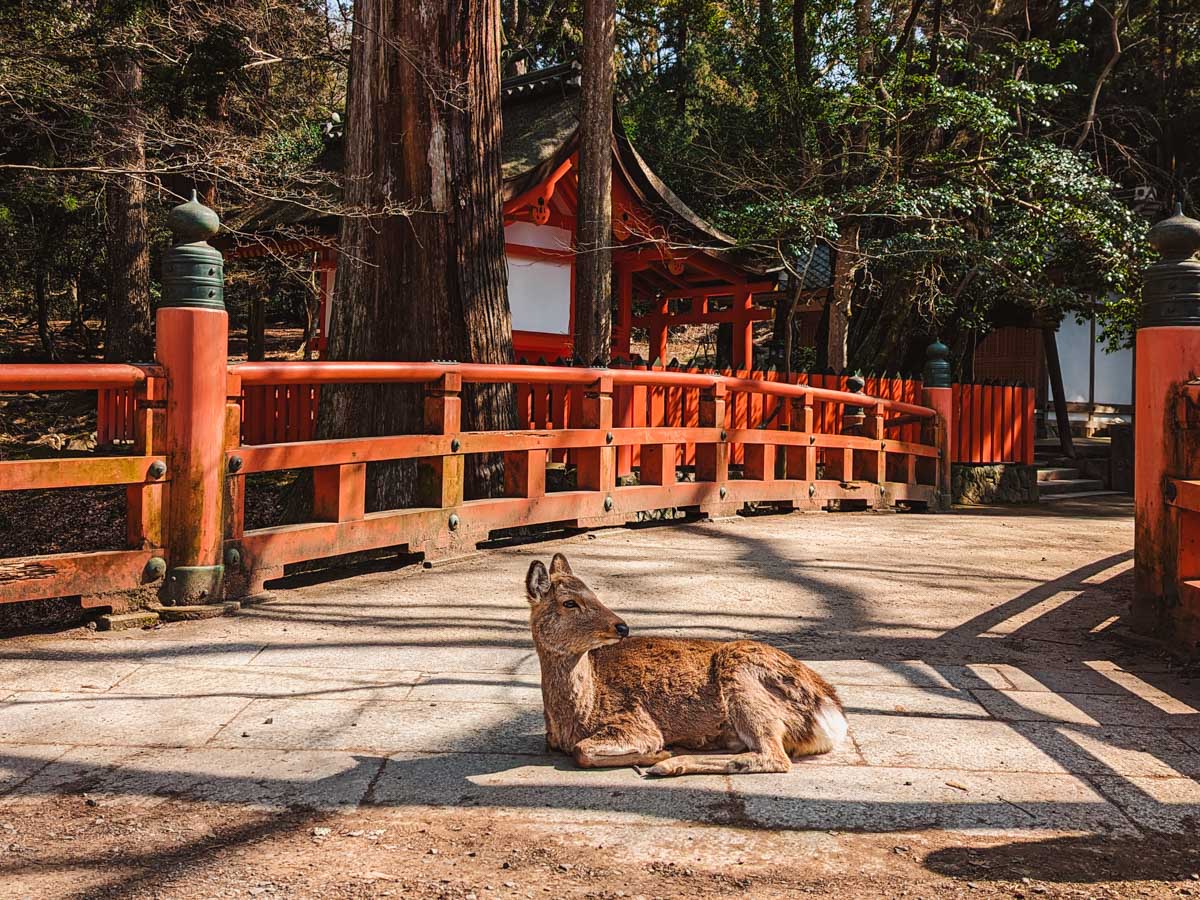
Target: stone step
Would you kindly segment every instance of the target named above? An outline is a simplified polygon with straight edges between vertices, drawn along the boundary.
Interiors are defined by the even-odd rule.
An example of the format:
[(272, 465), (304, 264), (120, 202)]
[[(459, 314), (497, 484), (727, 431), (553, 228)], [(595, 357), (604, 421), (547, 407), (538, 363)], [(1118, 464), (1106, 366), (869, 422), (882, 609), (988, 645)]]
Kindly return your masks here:
[(1060, 501), (1065, 501), (1106, 496), (1115, 496), (1122, 492), (1107, 490), (1093, 490), (1091, 491), (1083, 491), (1075, 493), (1040, 494), (1039, 498), (1040, 502), (1050, 503)]
[(97, 630), (104, 631), (119, 631), (152, 627), (159, 622), (160, 618), (156, 612), (148, 610), (137, 610), (132, 612), (102, 614), (95, 621)]
[(1039, 496), (1062, 494), (1077, 494), (1085, 492), (1099, 491), (1104, 490), (1103, 482), (1098, 479), (1075, 478), (1044, 481), (1039, 481)]
[(1059, 467), (1038, 467), (1038, 482), (1069, 480), (1076, 480), (1080, 478), (1080, 472), (1077, 468)]

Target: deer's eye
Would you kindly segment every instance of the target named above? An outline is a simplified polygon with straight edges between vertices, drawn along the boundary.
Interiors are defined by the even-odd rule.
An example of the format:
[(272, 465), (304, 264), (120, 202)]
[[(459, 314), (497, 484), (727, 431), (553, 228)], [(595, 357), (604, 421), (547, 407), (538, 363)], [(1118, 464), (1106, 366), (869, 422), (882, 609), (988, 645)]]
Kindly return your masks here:
[(569, 608), (573, 609), (578, 608), (578, 604), (573, 600), (568, 600), (563, 602), (563, 608)]

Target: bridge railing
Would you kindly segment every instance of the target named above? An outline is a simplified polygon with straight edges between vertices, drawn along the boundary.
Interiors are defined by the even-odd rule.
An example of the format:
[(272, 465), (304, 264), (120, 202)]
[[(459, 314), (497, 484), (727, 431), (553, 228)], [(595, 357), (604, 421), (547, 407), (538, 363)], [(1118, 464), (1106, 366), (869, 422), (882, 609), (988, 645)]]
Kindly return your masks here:
[(120, 455), (91, 455), (77, 458), (23, 459), (0, 461), (0, 491), (19, 491), (124, 486), (126, 497), (126, 538), (124, 547), (83, 553), (67, 553), (0, 559), (0, 603), (80, 595), (86, 604), (105, 605), (102, 594), (136, 588), (162, 577), (162, 515), (164, 492), (171, 479), (163, 444), (165, 384), (161, 370), (156, 367), (121, 365), (47, 364), (43, 365), (0, 365), (0, 392), (123, 391), (131, 398), (129, 421), (129, 453)]
[[(1033, 463), (1035, 390), (1028, 386), (1005, 384), (953, 383), (952, 462), (968, 464)], [(288, 383), (246, 385), (241, 396), (241, 436), (248, 445), (315, 438), (320, 385)], [(623, 424), (677, 425), (694, 424), (698, 411), (696, 390), (617, 386), (614, 397), (617, 420)], [(533, 428), (567, 428), (579, 404), (579, 387), (546, 382), (517, 384), (518, 419)], [(97, 444), (114, 447), (132, 441), (134, 408), (132, 389), (107, 389), (97, 392)], [(748, 427), (775, 427), (777, 402), (773, 398), (742, 394), (727, 406), (727, 415)], [(924, 388), (920, 378), (866, 376), (864, 392), (873, 396), (919, 403)], [(740, 378), (807, 384), (845, 390), (852, 375), (815, 372), (786, 375), (772, 371), (743, 370), (731, 373)], [(821, 430), (836, 431), (840, 408), (818, 404), (817, 421)], [(618, 462), (619, 475), (628, 475), (639, 462), (637, 447), (621, 449)], [(711, 369), (656, 365), (657, 370), (715, 374)], [(910, 424), (903, 435), (905, 440), (919, 440), (919, 425)], [(741, 464), (744, 450), (737, 444), (732, 450), (732, 461)], [(690, 466), (692, 450), (690, 445), (679, 450)], [(567, 462), (567, 451), (555, 451), (554, 461)]]
[[(230, 367), (244, 392), (258, 385), (381, 383), (425, 384), (425, 433), (242, 445), (226, 450), (231, 481), (262, 472), (304, 469), (313, 471), (311, 522), (246, 531), (240, 503), (245, 491), (233, 486), (226, 545), (253, 589), (292, 563), (387, 547), (406, 547), (429, 557), (468, 550), (497, 530), (550, 523), (590, 526), (622, 524), (649, 510), (687, 507), (709, 515), (731, 515), (749, 503), (785, 504), (791, 508), (817, 508), (849, 500), (874, 509), (900, 502), (937, 503), (945, 453), (937, 444), (936, 408), (803, 384), (682, 371), (392, 362), (317, 362), (309, 363), (248, 363)], [(567, 427), (487, 431), (464, 431), (461, 419), (461, 386), (472, 383), (513, 384), (519, 395), (546, 384), (561, 388), (578, 398)], [(366, 513), (368, 464), (413, 459), (419, 466), (417, 507)], [(660, 397), (695, 395), (695, 417), (684, 424), (621, 424), (613, 400), (624, 388)], [(463, 493), (465, 458), (472, 454), (502, 454), (505, 477), (503, 496), (466, 500)], [(781, 406), (775, 428), (748, 427), (730, 413), (734, 405)], [(575, 482), (564, 490), (546, 490), (547, 464), (556, 453), (570, 455)], [(820, 404), (842, 408), (840, 433), (821, 431), (815, 421)], [(625, 450), (638, 452), (636, 483), (618, 483), (618, 457)], [(900, 440), (889, 434), (889, 422), (897, 429), (924, 425), (927, 442)], [(740, 471), (730, 473), (733, 447), (742, 448)]]

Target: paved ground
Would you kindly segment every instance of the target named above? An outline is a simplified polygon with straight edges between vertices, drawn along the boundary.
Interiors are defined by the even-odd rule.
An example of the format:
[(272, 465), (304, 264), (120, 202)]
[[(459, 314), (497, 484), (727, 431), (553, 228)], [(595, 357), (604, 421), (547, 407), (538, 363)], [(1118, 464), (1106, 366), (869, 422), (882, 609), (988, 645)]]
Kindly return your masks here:
[[(377, 572), (278, 589), (272, 601), (232, 617), (131, 634), (38, 637), (0, 645), (0, 896), (272, 894), (318, 896), (708, 896), (727, 893), (956, 896), (961, 893), (1200, 894), (1200, 686), (1162, 657), (1114, 639), (1130, 588), (1132, 525), (1125, 502), (1105, 498), (1038, 509), (923, 515), (810, 514), (605, 532), (495, 551), (444, 569)], [(582, 771), (544, 751), (537, 662), (530, 642), (521, 584), (528, 561), (558, 551), (638, 633), (767, 640), (806, 660), (836, 684), (850, 713), (852, 744), (779, 775), (641, 781), (632, 770)]]

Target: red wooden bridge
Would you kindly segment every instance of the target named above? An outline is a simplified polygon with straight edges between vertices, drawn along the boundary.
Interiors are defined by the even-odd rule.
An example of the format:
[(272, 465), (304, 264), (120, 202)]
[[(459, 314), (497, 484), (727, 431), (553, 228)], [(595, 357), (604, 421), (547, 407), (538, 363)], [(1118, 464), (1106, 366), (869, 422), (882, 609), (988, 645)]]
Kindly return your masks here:
[[(950, 388), (926, 388), (923, 404), (808, 384), (683, 371), (418, 363), (249, 363), (227, 367), (224, 383), (197, 373), (196, 341), (217, 338), (225, 325), (220, 312), (174, 309), (159, 312), (159, 366), (29, 365), (0, 367), (0, 391), (121, 390), (131, 395), (132, 444), (128, 455), (0, 463), (0, 491), (125, 485), (128, 499), (128, 546), (103, 551), (0, 561), (0, 603), (81, 594), (97, 605), (111, 605), (110, 592), (136, 588), (184, 569), (222, 566), (227, 597), (252, 592), (291, 563), (386, 547), (405, 546), (428, 557), (462, 552), (498, 530), (545, 523), (567, 523), (582, 527), (622, 524), (649, 510), (685, 507), (709, 515), (731, 515), (750, 503), (818, 509), (836, 501), (875, 508), (900, 503), (935, 504), (948, 488)], [(425, 433), (331, 440), (287, 439), (251, 445), (242, 439), (243, 405), (254, 389), (370, 382), (425, 385)], [(312, 469), (312, 522), (246, 531), (243, 516), (244, 479), (255, 472)], [(525, 427), (504, 432), (464, 431), (460, 419), (460, 389), (465, 382), (514, 384)], [(422, 468), (419, 507), (365, 512), (366, 467), (370, 462), (416, 459)], [(473, 453), (503, 453), (506, 479), (502, 496), (463, 500), (464, 459)], [(573, 490), (546, 491), (547, 461), (569, 457), (577, 473)], [(170, 319), (192, 318), (180, 345)], [(621, 467), (637, 470), (637, 484), (617, 485)], [(217, 382), (216, 390), (172, 389), (204, 382)], [(203, 439), (202, 431), (219, 435), (216, 443)], [(556, 422), (549, 410), (567, 409)]]

